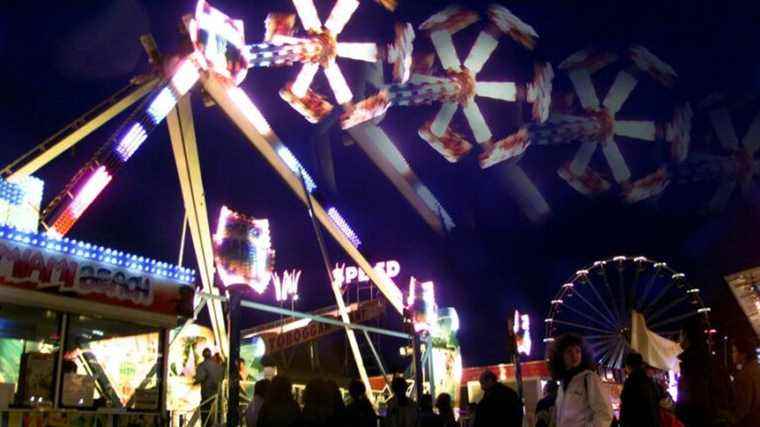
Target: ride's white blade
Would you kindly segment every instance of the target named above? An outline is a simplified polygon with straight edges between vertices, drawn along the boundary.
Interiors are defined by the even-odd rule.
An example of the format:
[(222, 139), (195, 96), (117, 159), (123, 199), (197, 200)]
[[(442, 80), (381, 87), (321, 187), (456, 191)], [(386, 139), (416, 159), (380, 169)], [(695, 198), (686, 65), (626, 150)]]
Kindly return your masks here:
[(616, 182), (621, 183), (630, 179), (631, 174), (626, 162), (621, 153), (617, 144), (614, 139), (610, 139), (603, 147), (603, 153), (611, 169)]
[(728, 180), (726, 181), (722, 181), (711, 200), (709, 204), (709, 208), (711, 212), (720, 212), (725, 208), (737, 185), (737, 180)]
[(587, 141), (582, 143), (575, 155), (570, 165), (569, 169), (575, 176), (582, 175), (588, 166), (597, 146), (597, 141)]
[(616, 120), (614, 124), (614, 133), (617, 135), (648, 141), (654, 141), (656, 137), (656, 124), (651, 121), (619, 120)]
[(379, 55), (377, 45), (373, 43), (364, 43), (338, 42), (336, 50), (336, 55), (340, 57), (353, 59), (373, 63), (378, 61)]
[(470, 51), (463, 65), (475, 74), (479, 73), (483, 66), (490, 57), (498, 45), (498, 40), (486, 31), (481, 31)]
[(314, 4), (312, 0), (292, 0), (297, 13), (305, 30), (317, 30), (321, 29), (321, 22)]
[(729, 113), (726, 109), (722, 108), (716, 110), (710, 111), (709, 116), (719, 141), (724, 148), (731, 151), (738, 149), (739, 145), (738, 139)]
[(359, 5), (358, 0), (337, 0), (325, 24), (326, 28), (331, 31), (333, 35), (339, 34), (343, 29)]
[(749, 129), (747, 133), (743, 139), (743, 145), (748, 152), (750, 156), (753, 156), (756, 151), (760, 148), (760, 113), (758, 113), (751, 124)]
[(339, 104), (344, 104), (352, 100), (353, 95), (339, 67), (335, 61), (331, 61), (324, 69), (329, 84), (334, 94), (336, 99)]
[(599, 108), (599, 101), (592, 81), (590, 72), (586, 69), (577, 69), (570, 71), (568, 75), (576, 91), (582, 106), (586, 109), (595, 109)]
[(443, 103), (432, 124), (431, 125), (431, 132), (436, 136), (440, 137), (444, 134), (450, 123), (458, 107), (458, 103), (448, 102), (447, 103)]
[(306, 94), (319, 68), (319, 63), (306, 62), (302, 67), (297, 76), (295, 81), (292, 86), (291, 90), (294, 95), (302, 99)]
[(631, 74), (625, 71), (620, 71), (617, 75), (615, 80), (604, 100), (603, 104), (612, 115), (617, 113), (628, 98), (635, 87), (638, 80)]
[(462, 108), (463, 112), (477, 142), (480, 144), (491, 140), (492, 134), (486, 123), (481, 111), (476, 103), (471, 101)]
[(460, 63), (453, 42), (451, 34), (447, 31), (443, 30), (438, 30), (429, 35), (442, 65), (445, 70), (449, 70), (460, 71)]
[(477, 96), (485, 97), (507, 101), (514, 102), (516, 99), (517, 90), (515, 82), (476, 82), (475, 92)]
[(536, 186), (527, 175), (522, 168), (515, 164), (504, 165), (500, 169), (500, 174), (509, 192), (516, 201), (525, 215), (534, 223), (542, 223), (549, 217), (551, 210), (547, 202)]

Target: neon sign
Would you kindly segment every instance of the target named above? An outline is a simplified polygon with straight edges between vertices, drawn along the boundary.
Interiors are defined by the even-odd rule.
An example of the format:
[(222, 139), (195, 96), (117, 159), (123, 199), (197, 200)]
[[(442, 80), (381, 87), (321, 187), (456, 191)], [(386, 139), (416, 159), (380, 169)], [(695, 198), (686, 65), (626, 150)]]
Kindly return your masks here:
[[(344, 263), (337, 263), (332, 273), (334, 282), (340, 286), (358, 282), (359, 283), (364, 283), (369, 282), (369, 278), (364, 271), (356, 266), (348, 266)], [(399, 275), (401, 268), (399, 262), (392, 260), (378, 262), (374, 265), (373, 269), (380, 274), (385, 274), (388, 278), (393, 279)]]

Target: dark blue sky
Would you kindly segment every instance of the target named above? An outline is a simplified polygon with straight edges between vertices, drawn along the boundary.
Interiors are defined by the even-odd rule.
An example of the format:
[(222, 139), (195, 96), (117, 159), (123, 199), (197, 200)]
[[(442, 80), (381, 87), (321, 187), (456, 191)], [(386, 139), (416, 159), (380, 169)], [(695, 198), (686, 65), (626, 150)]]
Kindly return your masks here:
[[(440, 303), (457, 307), (463, 322), (462, 337), (466, 365), (497, 362), (504, 358), (504, 320), (515, 306), (532, 313), (538, 327), (548, 308), (548, 300), (571, 273), (594, 260), (620, 254), (642, 254), (667, 261), (693, 279), (716, 309), (716, 317), (729, 332), (745, 330), (721, 275), (760, 264), (760, 251), (757, 246), (758, 196), (734, 197), (725, 211), (716, 217), (699, 215), (696, 208), (710, 198), (715, 186), (672, 187), (661, 200), (626, 208), (613, 197), (593, 202), (576, 194), (556, 174), (557, 167), (575, 153), (575, 145), (560, 149), (530, 148), (520, 163), (550, 203), (555, 216), (542, 226), (531, 225), (499, 183), (495, 171), (481, 172), (473, 156), (455, 165), (447, 163), (416, 136), (416, 130), (434, 110), (420, 109), (418, 114), (400, 110), (391, 112), (383, 125), (420, 176), (452, 214), (459, 227), (446, 239), (436, 237), (356, 145), (345, 146), (338, 130), (331, 131), (338, 193), (330, 195), (365, 243), (361, 248), (370, 260), (399, 259), (405, 274), (437, 281)], [(150, 70), (137, 37), (147, 31), (154, 35), (163, 53), (172, 54), (181, 39), (177, 31), (181, 15), (193, 10), (192, 1), (161, 1), (118, 0), (69, 2), (7, 2), (0, 8), (0, 73), (5, 84), (0, 109), (0, 160), (4, 165), (124, 85), (132, 76)], [(568, 55), (592, 43), (615, 47), (641, 43), (674, 67), (680, 76), (676, 96), (696, 102), (717, 89), (756, 93), (760, 85), (760, 70), (756, 52), (758, 11), (717, 1), (679, 0), (667, 2), (592, 2), (549, 1), (504, 3), (541, 34), (539, 53), (556, 65)], [(331, 303), (318, 251), (306, 213), (286, 187), (216, 108), (205, 109), (196, 93), (193, 106), (212, 224), (221, 204), (270, 220), (279, 268), (303, 268), (303, 308), (314, 308)], [(156, 131), (72, 231), (74, 237), (169, 261), (176, 261), (182, 215), (180, 193), (165, 126)], [(293, 69), (251, 70), (243, 85), (287, 145), (316, 177), (316, 164), (310, 140), (314, 128), (278, 98), (277, 90), (297, 72)], [(394, 20), (418, 23), (449, 2), (400, 0), (400, 9), (393, 15), (372, 2), (365, 0), (346, 30), (346, 39), (389, 41)], [(47, 202), (116, 128), (114, 121), (42, 170)], [(257, 41), (263, 34), (263, 19), (269, 11), (293, 11), (290, 1), (226, 1), (212, 4), (246, 23), (247, 42)], [(526, 62), (512, 52), (498, 50), (486, 73), (525, 73)], [(509, 107), (486, 102), (483, 113), (503, 131), (509, 130)], [(658, 109), (660, 93), (644, 91), (633, 103), (641, 111)], [(644, 149), (630, 148), (630, 155), (645, 168), (653, 156)], [(462, 53), (477, 33), (463, 32)], [(331, 256), (335, 261), (348, 259), (331, 243)], [(349, 81), (356, 82), (358, 68), (346, 65)], [(332, 1), (316, 0), (321, 10), (331, 7)], [(481, 9), (487, 2), (470, 2), (471, 7)], [(699, 115), (694, 128), (705, 125)], [(534, 328), (534, 335), (542, 336), (543, 328)]]

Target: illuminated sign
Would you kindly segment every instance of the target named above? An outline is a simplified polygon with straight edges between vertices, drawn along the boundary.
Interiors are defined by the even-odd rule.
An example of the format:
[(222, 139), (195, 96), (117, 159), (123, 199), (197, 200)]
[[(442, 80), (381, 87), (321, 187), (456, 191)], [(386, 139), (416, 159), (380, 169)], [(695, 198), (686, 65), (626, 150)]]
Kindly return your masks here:
[[(265, 341), (265, 354), (272, 354), (313, 340), (336, 331), (344, 329), (340, 326), (325, 323), (312, 321), (299, 328), (295, 328), (282, 333), (270, 333), (260, 334)], [(383, 303), (379, 300), (372, 300), (360, 303), (357, 308), (349, 313), (350, 323), (362, 323), (381, 316), (385, 310)], [(327, 316), (335, 319), (340, 320), (339, 316)]]
[(285, 301), (289, 298), (295, 301), (299, 299), (298, 290), (298, 285), (302, 272), (301, 270), (294, 270), (290, 271), (284, 271), (280, 276), (276, 272), (272, 273), (272, 279), (275, 289), (275, 294), (277, 302)]
[(526, 314), (521, 315), (519, 311), (516, 310), (514, 315), (513, 330), (516, 336), (517, 350), (520, 354), (526, 355), (530, 355), (532, 344), (530, 333), (530, 317)]
[(0, 286), (4, 286), (79, 298), (91, 301), (165, 314), (190, 316), (192, 312), (193, 287), (188, 285), (192, 283), (194, 275), (190, 270), (81, 242), (65, 239), (56, 239), (33, 233), (25, 233), (0, 225)]
[[(340, 264), (337, 264), (333, 270), (333, 280), (340, 286), (358, 282), (363, 283), (369, 282), (369, 277), (359, 268), (355, 266), (348, 266), (344, 263)], [(401, 268), (399, 263), (393, 259), (388, 261), (382, 261), (375, 264), (373, 269), (380, 274), (385, 274), (388, 278), (392, 279), (398, 276)]]

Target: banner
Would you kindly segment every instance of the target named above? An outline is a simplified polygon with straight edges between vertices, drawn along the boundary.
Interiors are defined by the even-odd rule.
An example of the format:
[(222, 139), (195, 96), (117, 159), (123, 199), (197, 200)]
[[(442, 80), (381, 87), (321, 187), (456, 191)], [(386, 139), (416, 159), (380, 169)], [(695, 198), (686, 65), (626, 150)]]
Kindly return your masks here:
[(155, 313), (188, 317), (192, 316), (192, 308), (194, 288), (187, 283), (176, 279), (88, 258), (39, 247), (46, 237), (33, 234), (25, 236), (23, 241), (0, 239), (0, 286), (4, 286), (59, 295), (127, 308), (149, 311)]
[[(281, 333), (268, 333), (260, 335), (266, 342), (266, 346), (265, 354), (272, 354), (313, 340), (344, 328), (340, 326), (314, 321), (312, 321), (306, 326)], [(350, 323), (362, 323), (372, 319), (380, 317), (384, 312), (385, 306), (379, 299), (360, 303), (356, 310), (349, 313)], [(341, 320), (336, 316), (328, 316), (336, 320)]]
[(679, 343), (672, 341), (660, 336), (647, 328), (646, 321), (643, 315), (634, 311), (632, 314), (631, 349), (641, 354), (645, 362), (650, 366), (663, 370), (677, 370), (679, 365), (678, 360), (678, 355), (683, 351)]

